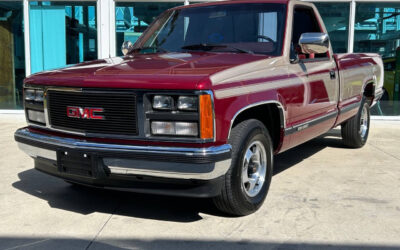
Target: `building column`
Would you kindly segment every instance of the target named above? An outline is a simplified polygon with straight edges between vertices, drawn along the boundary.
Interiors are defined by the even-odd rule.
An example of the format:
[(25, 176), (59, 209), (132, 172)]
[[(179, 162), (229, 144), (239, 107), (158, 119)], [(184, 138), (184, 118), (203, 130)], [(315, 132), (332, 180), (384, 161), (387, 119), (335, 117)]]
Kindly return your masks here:
[(349, 26), (349, 30), (348, 49), (348, 53), (353, 53), (354, 49), (354, 40), (355, 24), (356, 6), (356, 1), (354, 0), (352, 0), (350, 4), (350, 9)]
[(113, 0), (97, 0), (97, 16), (98, 50), (98, 58), (100, 59), (104, 58), (108, 58), (115, 55), (115, 32), (111, 32), (113, 30), (115, 31), (115, 18), (111, 18), (114, 16), (113, 11), (115, 11), (114, 5), (115, 5)]
[(31, 73), (31, 62), (30, 57), (31, 59), (30, 48), (30, 30), (29, 11), (29, 1), (27, 0), (23, 0), (23, 10), (24, 30), (24, 37), (25, 57), (25, 69), (26, 77), (30, 75)]
[(110, 47), (110, 55), (111, 57), (115, 57), (116, 55), (116, 35), (115, 10), (115, 1), (113, 0), (109, 0), (109, 13), (110, 21), (109, 19), (110, 27), (109, 45)]

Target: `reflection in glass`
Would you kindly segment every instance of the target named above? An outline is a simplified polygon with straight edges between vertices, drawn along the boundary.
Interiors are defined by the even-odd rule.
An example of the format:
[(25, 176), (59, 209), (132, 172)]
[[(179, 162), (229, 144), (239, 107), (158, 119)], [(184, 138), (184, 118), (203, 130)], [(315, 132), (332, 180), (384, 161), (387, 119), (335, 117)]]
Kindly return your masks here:
[(356, 11), (355, 34), (354, 52), (371, 52), (378, 53), (383, 57), (385, 70), (384, 85), (385, 93), (379, 105), (373, 109), (373, 114), (382, 115), (400, 115), (399, 87), (400, 83), (400, 3), (357, 3)]
[(32, 73), (55, 68), (63, 67), (67, 65), (92, 60), (97, 58), (97, 39), (96, 16), (96, 2), (68, 2), (53, 1), (49, 2), (30, 2), (30, 29), (31, 63), (31, 69)]
[(142, 48), (151, 49), (153, 52), (158, 51), (181, 52), (192, 51), (219, 51), (245, 53), (256, 53), (272, 55), (280, 55), (282, 51), (284, 27), (286, 14), (286, 5), (270, 3), (266, 4), (251, 3), (249, 4), (238, 4), (218, 5), (210, 7), (206, 6), (194, 8), (181, 9), (167, 12), (158, 18), (150, 30), (144, 34), (144, 38), (138, 43), (134, 45), (136, 49)]
[(116, 53), (118, 56), (122, 56), (121, 46), (124, 41), (130, 41), (134, 44), (138, 38), (154, 19), (158, 16), (164, 11), (171, 8), (178, 6), (183, 5), (183, 2), (170, 2), (166, 3), (158, 2), (116, 2), (116, 15), (115, 13), (116, 20)]
[(23, 19), (23, 6), (22, 1), (0, 1), (0, 109), (11, 109), (22, 108), (22, 82), (25, 76), (25, 61), (24, 42)]
[(350, 3), (339, 3), (335, 2), (333, 3), (315, 3), (316, 6), (323, 20), (329, 35), (334, 53), (346, 53), (348, 50), (348, 39), (349, 21)]

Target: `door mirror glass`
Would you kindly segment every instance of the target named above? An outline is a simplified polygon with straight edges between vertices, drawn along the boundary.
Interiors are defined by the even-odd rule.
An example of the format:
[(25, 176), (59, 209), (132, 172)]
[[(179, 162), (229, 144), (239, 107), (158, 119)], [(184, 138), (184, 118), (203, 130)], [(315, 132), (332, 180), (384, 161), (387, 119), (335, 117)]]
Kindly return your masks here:
[(133, 45), (131, 41), (124, 41), (121, 47), (121, 52), (122, 50), (123, 55), (127, 55), (133, 48)]
[(303, 54), (320, 54), (328, 52), (329, 48), (329, 38), (328, 34), (324, 33), (314, 32), (316, 33), (303, 33), (300, 38), (299, 41), (299, 45)]

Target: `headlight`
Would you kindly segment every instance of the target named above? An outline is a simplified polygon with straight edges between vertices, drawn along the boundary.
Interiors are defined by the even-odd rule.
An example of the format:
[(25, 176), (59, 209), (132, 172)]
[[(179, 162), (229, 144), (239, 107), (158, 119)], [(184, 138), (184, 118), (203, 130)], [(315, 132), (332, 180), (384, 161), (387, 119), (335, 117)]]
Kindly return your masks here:
[(42, 90), (36, 90), (35, 99), (33, 99), (37, 102), (43, 102), (44, 91)]
[(43, 102), (44, 92), (43, 90), (37, 89), (30, 89), (28, 88), (24, 90), (25, 100), (28, 101)]
[(197, 123), (189, 122), (174, 122), (156, 121), (152, 121), (151, 126), (152, 134), (157, 135), (174, 135), (193, 136), (197, 136), (198, 134), (198, 127)]
[(24, 93), (25, 95), (25, 100), (27, 101), (31, 101), (35, 100), (35, 89), (25, 89)]
[(198, 98), (194, 96), (179, 96), (178, 100), (178, 104), (177, 106), (179, 110), (188, 111), (197, 111), (198, 107)]
[(153, 109), (166, 110), (172, 110), (174, 105), (174, 101), (172, 96), (168, 96), (156, 95), (153, 99), (153, 105), (152, 103)]
[(182, 94), (176, 93), (150, 93), (146, 95), (144, 99), (145, 103), (146, 129), (146, 136), (191, 137), (197, 140), (209, 141), (215, 139), (214, 111), (213, 98), (211, 93), (199, 92), (183, 92)]

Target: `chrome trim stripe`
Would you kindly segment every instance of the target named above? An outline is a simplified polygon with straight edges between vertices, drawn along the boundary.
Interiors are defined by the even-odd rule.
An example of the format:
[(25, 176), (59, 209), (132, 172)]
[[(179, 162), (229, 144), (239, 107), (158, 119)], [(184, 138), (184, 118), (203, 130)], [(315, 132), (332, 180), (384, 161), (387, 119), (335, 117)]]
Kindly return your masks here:
[(375, 106), (380, 100), (384, 94), (384, 91), (381, 89), (380, 91), (376, 91), (374, 99), (372, 104), (371, 107)]
[(54, 88), (56, 87), (50, 87), (46, 86), (40, 87), (28, 85), (27, 85), (23, 88), (33, 88), (42, 89), (44, 92), (43, 105), (45, 117), (46, 125), (43, 126), (29, 122), (28, 118), (26, 117), (28, 125), (33, 126), (31, 127), (45, 128), (53, 130), (53, 131), (64, 132), (77, 135), (84, 135), (84, 133), (82, 133), (74, 131), (70, 131), (59, 129), (53, 128), (50, 123), (48, 108), (48, 91), (54, 91), (75, 92), (82, 92), (82, 88), (76, 88), (60, 87)]
[(299, 132), (303, 130), (311, 127), (338, 116), (338, 111), (336, 110), (334, 111), (322, 116), (306, 122), (296, 125), (286, 129), (285, 131), (285, 135), (290, 135), (294, 133)]
[(340, 109), (340, 113), (345, 113), (357, 108), (360, 108), (361, 102), (356, 102), (358, 103), (354, 103), (347, 105)]
[(39, 158), (38, 157), (52, 160), (56, 161), (57, 160), (56, 151), (49, 150), (33, 146), (22, 143), (17, 143), (20, 150), (24, 151), (26, 153), (30, 156), (35, 158)]
[(82, 140), (52, 136), (36, 133), (30, 132), (28, 129), (24, 128), (16, 131), (15, 136), (16, 137), (28, 139), (40, 143), (45, 143), (50, 144), (56, 146), (65, 147), (73, 149), (90, 150), (97, 150), (125, 152), (143, 152), (150, 153), (171, 154), (175, 154), (195, 156), (213, 155), (218, 154), (226, 153), (231, 151), (231, 145), (227, 144), (219, 146), (214, 146), (206, 148), (197, 148), (175, 147), (144, 146), (114, 144), (112, 144), (89, 142)]
[[(132, 167), (132, 168), (123, 167), (116, 165), (110, 165), (106, 157), (104, 160), (105, 165), (110, 169), (111, 174), (128, 175), (143, 175), (148, 176), (169, 178), (180, 179), (188, 179), (209, 180), (214, 179), (219, 177), (223, 175), (227, 172), (229, 168), (231, 163), (231, 159), (229, 159), (215, 163), (211, 172), (207, 172), (201, 173), (176, 171), (170, 170), (172, 171), (154, 170), (140, 169)], [(188, 168), (191, 164), (187, 164)], [(154, 162), (153, 164), (158, 162)]]
[(264, 101), (260, 102), (254, 103), (245, 107), (244, 107), (238, 111), (237, 111), (233, 117), (230, 122), (230, 128), (228, 134), (228, 139), (229, 139), (233, 124), (238, 115), (244, 111), (251, 108), (262, 105), (267, 104), (276, 104), (280, 112), (280, 120), (281, 128), (286, 128), (286, 123), (285, 110), (282, 104), (278, 101)]

